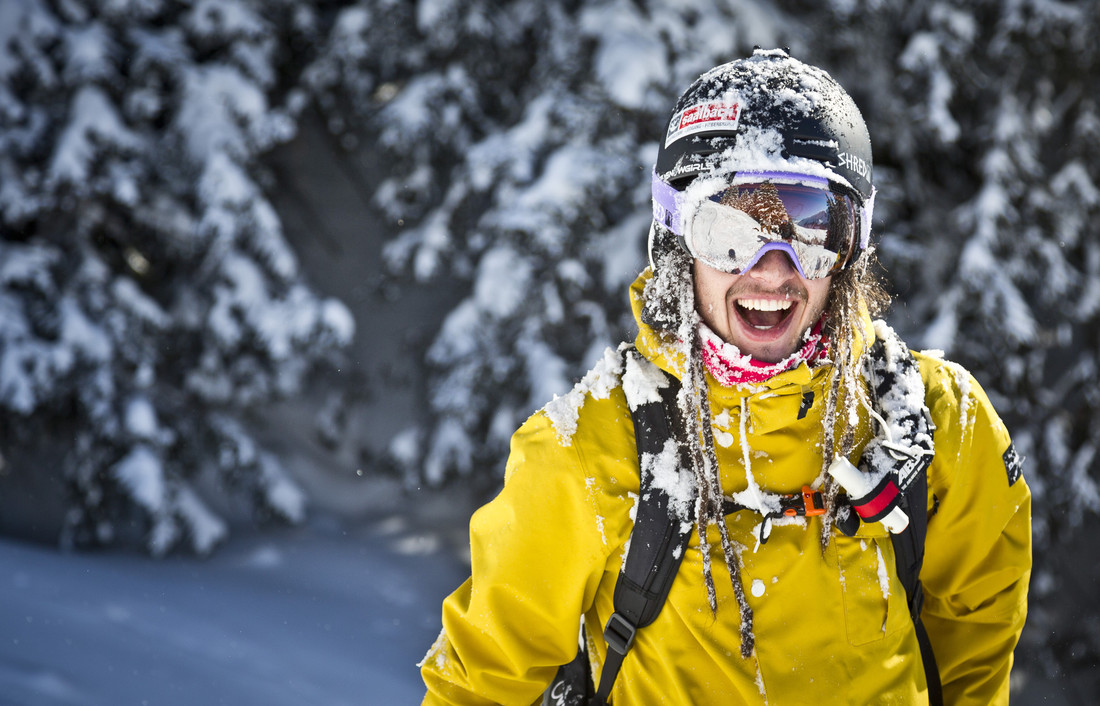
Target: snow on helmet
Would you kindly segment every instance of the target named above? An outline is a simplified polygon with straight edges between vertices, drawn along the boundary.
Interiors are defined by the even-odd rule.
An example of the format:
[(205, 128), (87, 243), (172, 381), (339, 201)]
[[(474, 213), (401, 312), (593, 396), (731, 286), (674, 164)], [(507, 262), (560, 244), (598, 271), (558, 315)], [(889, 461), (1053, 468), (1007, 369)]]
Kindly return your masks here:
[[(732, 179), (739, 172), (780, 173), (827, 179), (830, 184), (849, 193), (860, 206), (859, 249), (868, 248), (874, 195), (870, 138), (863, 118), (853, 99), (826, 71), (794, 59), (785, 50), (756, 50), (751, 57), (720, 65), (701, 75), (676, 102), (659, 147), (653, 178), (655, 195), (669, 186), (680, 192), (699, 176)], [(655, 220), (659, 225), (664, 206), (655, 199)]]
[(865, 203), (872, 195), (872, 155), (868, 131), (858, 107), (842, 87), (823, 70), (791, 58), (784, 50), (755, 50), (752, 57), (721, 65), (700, 76), (677, 101), (658, 152), (656, 173), (676, 187), (680, 182), (715, 169), (714, 157), (727, 152), (734, 169), (763, 172), (785, 171), (825, 176), (852, 188)]

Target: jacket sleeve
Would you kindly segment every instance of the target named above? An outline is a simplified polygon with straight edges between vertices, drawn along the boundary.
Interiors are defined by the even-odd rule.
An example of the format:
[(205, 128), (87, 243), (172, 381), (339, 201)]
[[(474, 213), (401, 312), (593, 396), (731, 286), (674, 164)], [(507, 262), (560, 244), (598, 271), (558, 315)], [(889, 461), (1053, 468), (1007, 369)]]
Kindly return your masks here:
[(420, 666), (428, 692), (423, 704), (529, 704), (538, 700), (559, 666), (572, 660), (577, 653), (580, 617), (592, 601), (610, 553), (593, 480), (587, 476), (577, 444), (562, 446), (545, 416), (537, 413), (514, 435), (502, 492), (474, 514), (470, 524), (471, 577), (443, 602), (443, 632)]
[(1007, 704), (1013, 653), (1025, 622), (1031, 561), (1030, 492), (1006, 428), (975, 379), (957, 365), (924, 359), (921, 364), (926, 373), (928, 405), (936, 427), (935, 437), (936, 453), (929, 471), (930, 513), (922, 578), (926, 596), (922, 616), (937, 661), (946, 704)]

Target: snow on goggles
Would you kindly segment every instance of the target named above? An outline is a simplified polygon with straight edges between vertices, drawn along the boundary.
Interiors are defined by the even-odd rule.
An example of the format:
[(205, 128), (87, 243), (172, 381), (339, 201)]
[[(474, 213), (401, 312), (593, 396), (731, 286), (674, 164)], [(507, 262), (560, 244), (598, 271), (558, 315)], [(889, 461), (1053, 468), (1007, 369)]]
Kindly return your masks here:
[(748, 173), (742, 172), (725, 188), (700, 200), (692, 208), (684, 203), (685, 195), (654, 175), (653, 187), (654, 217), (679, 237), (690, 254), (713, 268), (737, 275), (750, 269), (770, 250), (781, 250), (788, 254), (800, 274), (807, 279), (823, 278), (838, 271), (848, 264), (856, 250), (857, 232), (865, 216), (852, 197), (833, 188), (826, 178), (778, 173)]

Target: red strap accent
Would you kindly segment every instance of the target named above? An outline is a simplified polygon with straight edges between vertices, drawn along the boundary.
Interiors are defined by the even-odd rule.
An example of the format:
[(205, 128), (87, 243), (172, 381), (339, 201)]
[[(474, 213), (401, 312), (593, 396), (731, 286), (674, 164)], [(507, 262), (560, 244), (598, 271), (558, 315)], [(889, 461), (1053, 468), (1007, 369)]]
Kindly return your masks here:
[(899, 494), (899, 488), (890, 480), (878, 494), (860, 505), (852, 505), (859, 515), (864, 518), (874, 517), (883, 511)]

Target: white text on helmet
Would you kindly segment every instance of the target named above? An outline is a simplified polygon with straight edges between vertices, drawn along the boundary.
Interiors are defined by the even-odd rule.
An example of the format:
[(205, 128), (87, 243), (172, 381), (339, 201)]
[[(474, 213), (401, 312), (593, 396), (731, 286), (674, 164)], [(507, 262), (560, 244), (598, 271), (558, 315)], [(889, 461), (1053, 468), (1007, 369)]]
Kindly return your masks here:
[(870, 181), (870, 168), (866, 161), (856, 155), (843, 152), (837, 154), (840, 166), (850, 170), (864, 179)]

